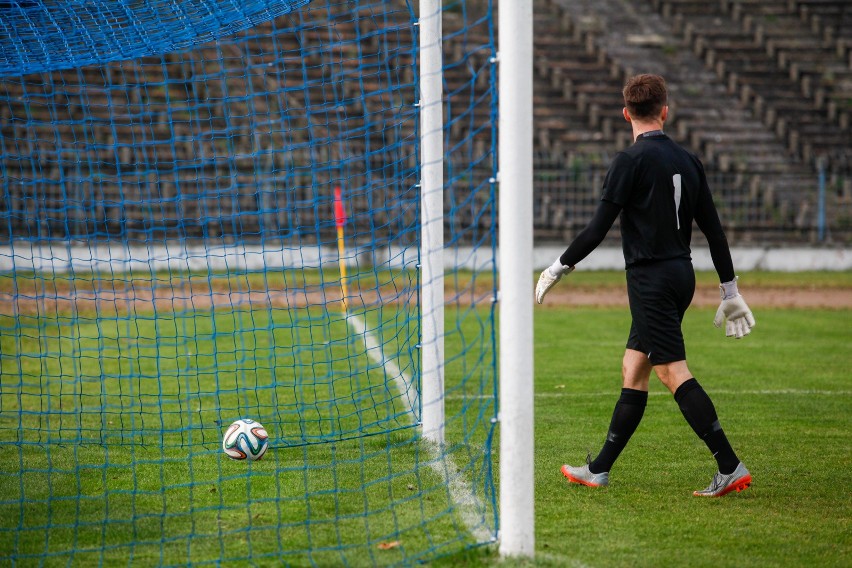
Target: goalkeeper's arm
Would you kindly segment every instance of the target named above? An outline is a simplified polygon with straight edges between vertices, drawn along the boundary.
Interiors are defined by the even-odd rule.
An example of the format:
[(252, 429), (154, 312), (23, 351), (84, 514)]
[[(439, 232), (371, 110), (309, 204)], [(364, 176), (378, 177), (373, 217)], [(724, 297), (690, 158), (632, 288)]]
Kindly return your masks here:
[(720, 280), (721, 302), (714, 319), (715, 326), (720, 327), (725, 322), (726, 336), (731, 337), (741, 338), (750, 333), (755, 324), (755, 320), (751, 311), (743, 298), (739, 293), (731, 255), (729, 245), (710, 194), (708, 190), (701, 193), (695, 218), (698, 225), (707, 238), (712, 260)]
[(536, 288), (536, 302), (542, 303), (547, 292), (560, 280), (562, 276), (571, 272), (578, 263), (592, 252), (603, 240), (623, 207), (611, 201), (602, 200), (589, 224), (579, 233), (566, 250), (553, 265), (547, 268), (541, 273)]
[(743, 298), (738, 292), (737, 279), (720, 283), (721, 302), (714, 319), (715, 327), (721, 327), (722, 323), (726, 323), (726, 336), (739, 339), (750, 333), (756, 322), (751, 311)]

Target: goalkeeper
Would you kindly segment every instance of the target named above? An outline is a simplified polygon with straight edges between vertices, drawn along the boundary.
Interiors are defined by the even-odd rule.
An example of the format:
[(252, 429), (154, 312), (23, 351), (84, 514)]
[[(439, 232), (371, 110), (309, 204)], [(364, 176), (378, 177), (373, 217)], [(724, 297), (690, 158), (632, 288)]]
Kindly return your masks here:
[(647, 400), (651, 370), (673, 394), (686, 420), (714, 456), (719, 467), (708, 488), (693, 492), (697, 496), (720, 496), (749, 487), (752, 477), (732, 448), (720, 424), (713, 403), (687, 366), (681, 323), (695, 291), (695, 276), (689, 252), (693, 219), (707, 238), (712, 260), (719, 277), (722, 301), (713, 323), (718, 327), (725, 323), (727, 336), (741, 338), (749, 334), (756, 321), (738, 290), (730, 250), (715, 207), (700, 160), (671, 140), (662, 130), (668, 114), (666, 83), (661, 76), (644, 74), (630, 78), (623, 90), (625, 105), (623, 116), (632, 126), (635, 143), (615, 156), (604, 181), (601, 201), (588, 226), (581, 231), (560, 258), (542, 272), (536, 287), (536, 302), (542, 303), (548, 290), (598, 246), (620, 214), (628, 294), (632, 323), (623, 359), (623, 386), (604, 445), (596, 458), (579, 467), (564, 465), (561, 472), (571, 482), (593, 487), (608, 485), (610, 469), (642, 419)]

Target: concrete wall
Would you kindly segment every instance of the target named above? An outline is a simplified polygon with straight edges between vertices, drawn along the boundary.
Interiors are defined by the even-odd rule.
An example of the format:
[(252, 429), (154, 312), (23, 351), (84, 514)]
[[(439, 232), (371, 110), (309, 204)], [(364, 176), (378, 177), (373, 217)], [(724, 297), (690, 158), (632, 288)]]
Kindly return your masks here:
[[(74, 271), (147, 272), (166, 270), (209, 270), (216, 271), (239, 270), (261, 270), (265, 268), (337, 268), (338, 256), (336, 245), (319, 247), (296, 247), (270, 243), (263, 245), (236, 245), (213, 247), (190, 246), (177, 242), (154, 246), (122, 246), (111, 243), (95, 243), (89, 245), (58, 243), (35, 243), (20, 241), (8, 246), (0, 246), (0, 272), (25, 271), (47, 271), (58, 273)], [(732, 250), (735, 269), (740, 272), (757, 270), (776, 271), (852, 271), (852, 248), (783, 248), (737, 247)], [(354, 247), (346, 251), (345, 264), (353, 268), (375, 266), (391, 269), (407, 268), (414, 269), (418, 261), (417, 249), (413, 247), (372, 249), (364, 247)], [(489, 248), (460, 247), (444, 251), (446, 269), (461, 267), (473, 270), (491, 270), (491, 252)], [(596, 250), (578, 265), (580, 270), (621, 270), (625, 267), (622, 252), (619, 247), (603, 247)], [(556, 246), (542, 246), (534, 250), (533, 265), (537, 271), (549, 266), (566, 249)], [(695, 247), (692, 259), (697, 270), (714, 270), (707, 247)]]
[[(791, 272), (804, 271), (841, 271), (852, 270), (852, 249), (844, 248), (782, 248), (736, 247), (731, 250), (735, 269), (741, 272), (758, 270)], [(578, 269), (591, 270), (624, 269), (624, 259), (620, 247), (598, 248), (578, 265)], [(564, 251), (566, 247), (541, 247), (534, 250), (534, 262), (536, 269), (541, 269), (553, 263)], [(694, 248), (692, 256), (696, 270), (714, 270), (708, 248)]]

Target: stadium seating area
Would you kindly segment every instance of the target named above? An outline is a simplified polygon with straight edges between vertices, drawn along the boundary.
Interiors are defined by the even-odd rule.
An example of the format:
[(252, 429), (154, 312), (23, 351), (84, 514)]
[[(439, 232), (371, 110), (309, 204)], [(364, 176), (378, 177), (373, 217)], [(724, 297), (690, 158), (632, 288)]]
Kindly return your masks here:
[[(603, 162), (629, 141), (629, 130), (620, 120), (620, 88), (627, 76), (637, 72), (658, 72), (667, 77), (672, 95), (669, 133), (701, 155), (737, 241), (788, 240), (814, 242), (820, 168), (826, 173), (829, 197), (838, 206), (832, 211), (837, 240), (849, 239), (849, 209), (852, 198), (852, 26), (852, 3), (841, 0), (608, 0), (578, 2), (536, 0), (536, 64), (538, 152), (547, 154), (549, 170), (570, 170), (580, 155), (583, 163)], [(550, 224), (546, 211), (553, 211), (554, 195), (544, 195), (537, 226), (539, 235), (566, 236), (564, 220), (568, 210), (589, 212), (593, 201), (557, 200), (556, 223)], [(581, 227), (585, 215), (579, 214), (566, 233)]]
[[(1, 238), (95, 238), (144, 239), (153, 233), (160, 240), (192, 238), (245, 239), (315, 233), (326, 219), (316, 217), (312, 202), (318, 185), (345, 174), (358, 210), (369, 210), (372, 202), (385, 205), (374, 210), (374, 223), (385, 224), (394, 192), (378, 193), (393, 183), (400, 183), (415, 163), (416, 108), (408, 12), (388, 12), (396, 21), (377, 20), (368, 8), (352, 17), (339, 3), (340, 15), (327, 9), (304, 10), (196, 50), (0, 80), (0, 144), (10, 199), (0, 200)], [(350, 157), (350, 172), (332, 171), (337, 163)], [(388, 178), (374, 188), (366, 177), (380, 173)], [(400, 34), (397, 42), (389, 43), (384, 33)]]
[[(819, 174), (824, 171), (830, 239), (847, 243), (852, 237), (852, 5), (846, 0), (535, 0), (535, 80), (536, 239), (564, 239), (583, 226), (596, 203), (603, 171), (613, 154), (630, 142), (630, 130), (620, 117), (622, 84), (627, 76), (640, 71), (660, 72), (668, 78), (672, 95), (669, 133), (701, 155), (735, 242), (816, 242)], [(383, 72), (369, 73), (370, 54), (382, 55), (381, 35), (365, 33), (364, 20), (334, 20), (332, 32), (316, 27), (299, 34), (276, 34), (276, 45), (228, 44), (223, 54), (210, 47), (185, 60), (178, 54), (160, 58), (57, 73), (52, 84), (26, 79), (0, 81), (0, 124), (7, 176), (27, 178), (32, 165), (18, 158), (23, 140), (29, 140), (27, 152), (41, 153), (40, 173), (48, 182), (37, 200), (11, 190), (10, 208), (16, 211), (70, 199), (79, 201), (87, 219), (100, 218), (103, 233), (132, 233), (143, 218), (124, 205), (122, 211), (110, 209), (119, 200), (85, 198), (95, 185), (102, 194), (120, 174), (123, 203), (141, 202), (158, 192), (163, 199), (163, 216), (174, 225), (187, 218), (200, 219), (196, 232), (228, 232), (226, 220), (211, 229), (210, 217), (228, 217), (227, 206), (238, 212), (243, 235), (253, 226), (314, 225), (314, 219), (286, 219), (287, 200), (308, 199), (312, 180), (300, 180), (299, 161), (317, 160), (317, 153), (340, 151), (332, 145), (317, 144), (317, 114), (323, 115), (329, 141), (339, 135), (332, 119), (341, 108), (308, 107), (297, 99), (304, 85), (329, 90), (327, 100), (345, 101), (346, 131), (363, 135), (346, 137), (346, 153), (366, 156), (369, 170), (395, 175), (413, 156), (375, 151), (416, 135), (415, 120), (401, 120), (398, 102), (390, 101)], [(494, 111), (488, 104), (470, 105), (470, 100), (487, 92), (495, 68), (486, 49), (459, 58), (462, 43), (488, 44), (487, 26), (466, 26), (464, 35), (453, 33), (476, 12), (472, 1), (466, 13), (445, 13), (446, 118), (450, 125), (449, 179), (488, 179), (491, 165), (466, 163), (468, 156), (483, 156)], [(35, 211), (29, 221), (6, 211), (8, 236), (46, 235), (32, 220), (41, 217), (49, 235), (68, 230), (68, 222)], [(214, 215), (204, 199), (176, 200), (176, 183), (200, 176), (216, 181)], [(221, 59), (228, 62), (220, 92), (198, 92), (200, 83), (180, 79), (200, 74)], [(355, 74), (357, 65), (368, 66), (358, 81), (326, 81), (328, 55), (304, 47), (331, 45), (344, 75)], [(253, 181), (258, 170), (274, 171), (303, 192), (281, 197), (272, 186), (258, 188)], [(258, 117), (269, 116), (288, 107), (288, 133), (258, 134)], [(400, 83), (414, 83), (413, 64), (408, 54), (397, 53), (393, 62)], [(131, 174), (116, 171), (122, 164), (156, 164), (176, 172), (166, 177), (149, 170)], [(228, 128), (232, 136), (199, 138), (187, 135), (196, 126)], [(81, 169), (75, 148), (100, 167), (96, 179)], [(369, 180), (355, 172), (365, 206), (369, 205)], [(409, 34), (404, 11), (398, 12), (398, 35)], [(257, 95), (279, 84), (287, 87), (272, 98)], [(23, 105), (23, 93), (52, 105)], [(55, 129), (56, 136), (35, 132), (34, 123)], [(157, 109), (171, 108), (169, 116), (149, 115), (152, 102)], [(462, 189), (448, 201), (452, 208), (465, 201)], [(479, 147), (462, 151), (452, 146), (459, 139)], [(313, 128), (310, 140), (298, 138), (309, 122)], [(51, 109), (61, 109), (66, 116), (47, 116)], [(71, 141), (58, 147), (55, 136)], [(89, 116), (79, 124), (72, 117)], [(29, 116), (29, 122), (9, 120)]]

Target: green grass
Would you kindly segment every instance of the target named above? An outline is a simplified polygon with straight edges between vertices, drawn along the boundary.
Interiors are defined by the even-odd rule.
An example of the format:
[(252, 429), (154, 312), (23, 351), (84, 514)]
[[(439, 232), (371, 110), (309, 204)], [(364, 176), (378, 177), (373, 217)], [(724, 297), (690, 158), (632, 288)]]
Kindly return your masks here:
[[(0, 333), (2, 352), (21, 356), (0, 358), (0, 373), (18, 384), (0, 390), (0, 406), (7, 417), (23, 409), (19, 421), (25, 441), (79, 442), (144, 441), (146, 437), (160, 436), (164, 426), (170, 431), (163, 442), (174, 443), (218, 441), (218, 431), (210, 437), (209, 425), (227, 423), (245, 414), (267, 423), (299, 421), (298, 427), (276, 438), (280, 445), (292, 445), (379, 432), (405, 412), (386, 385), (384, 370), (363, 357), (363, 342), (350, 333), (342, 313), (329, 313), (317, 308), (254, 310), (220, 308), (173, 314), (139, 314), (118, 318), (21, 315), (16, 318), (0, 314), (0, 330), (14, 330), (17, 322), (21, 333)], [(408, 357), (415, 328), (408, 314), (395, 309), (381, 311), (382, 326), (373, 325), (401, 340), (392, 352)]]
[[(0, 462), (0, 564), (11, 559), (46, 564), (174, 564), (215, 562), (268, 565), (368, 565), (406, 563), (459, 550), (474, 541), (456, 509), (433, 450), (419, 440), (406, 404), (384, 367), (366, 352), (363, 338), (352, 332), (341, 312), (299, 307), (256, 310), (217, 308), (176, 313), (135, 310), (120, 317), (58, 312), (0, 316), (0, 444), (10, 459)], [(481, 391), (490, 388), (488, 342), (471, 340), (486, 331), (485, 313), (459, 311), (448, 328), (449, 337), (467, 337), (468, 349), (447, 364), (453, 380), (447, 405), (448, 475), (463, 467), (465, 479), (481, 497), (483, 523), (493, 522), (485, 441), (492, 431), (493, 401)], [(416, 334), (407, 305), (376, 306), (362, 314), (384, 350), (409, 377), (412, 373)], [(272, 448), (263, 461), (252, 464), (229, 461), (220, 450), (221, 435), (228, 422), (242, 416), (258, 418), (271, 432)]]
[(693, 498), (690, 491), (706, 486), (716, 468), (707, 450), (687, 426), (670, 394), (656, 381), (643, 422), (610, 474), (611, 486), (600, 491), (566, 484), (558, 471), (563, 462), (582, 462), (587, 450), (594, 453), (600, 448), (620, 386), (620, 360), (629, 320), (624, 310), (538, 309), (536, 315), (536, 435), (537, 551), (557, 565), (624, 566), (846, 566), (852, 559), (850, 528), (852, 469), (849, 434), (852, 429), (852, 398), (849, 311), (763, 310), (756, 314), (758, 325), (751, 336), (741, 341), (726, 339), (711, 325), (712, 310), (690, 310), (684, 324), (690, 368), (711, 396), (731, 442), (754, 475), (754, 486), (743, 493), (710, 500)]
[[(747, 491), (717, 499), (694, 498), (691, 491), (707, 486), (715, 470), (715, 462), (685, 422), (670, 394), (652, 377), (649, 404), (641, 425), (611, 472), (609, 488), (594, 489), (568, 484), (558, 471), (562, 463), (582, 463), (587, 451), (596, 454), (603, 441), (620, 387), (620, 365), (630, 317), (625, 309), (537, 307), (535, 314), (535, 493), (536, 551), (535, 560), (500, 559), (493, 550), (475, 550), (437, 562), (438, 566), (569, 567), (655, 567), (666, 566), (721, 567), (852, 566), (852, 491), (852, 444), (852, 382), (850, 378), (852, 331), (850, 310), (759, 310), (754, 334), (740, 341), (727, 339), (712, 326), (713, 310), (689, 310), (684, 326), (690, 368), (711, 396), (731, 443), (753, 473), (754, 483)], [(594, 275), (590, 278), (608, 281), (609, 276)]]
[[(713, 310), (690, 309), (684, 324), (690, 368), (713, 399), (730, 440), (755, 477), (752, 489), (720, 499), (695, 499), (690, 492), (709, 483), (716, 464), (686, 424), (670, 395), (655, 382), (643, 422), (611, 473), (611, 486), (600, 491), (567, 484), (558, 471), (562, 463), (578, 462), (601, 446), (620, 386), (620, 364), (630, 316), (623, 308), (535, 308), (536, 560), (501, 560), (492, 546), (456, 552), (473, 541), (434, 469), (425, 466), (430, 454), (408, 428), (393, 429), (365, 438), (302, 446), (277, 445), (261, 463), (231, 463), (218, 449), (221, 409), (204, 407), (191, 419), (174, 412), (164, 414), (168, 425), (187, 427), (206, 442), (188, 449), (155, 443), (73, 443), (81, 431), (93, 437), (117, 423), (80, 411), (106, 400), (127, 427), (144, 425), (134, 394), (123, 381), (129, 376), (170, 376), (166, 410), (214, 400), (199, 394), (216, 365), (229, 379), (228, 388), (271, 381), (275, 370), (258, 362), (295, 360), (279, 347), (300, 338), (323, 337), (334, 364), (348, 367), (352, 347), (340, 322), (331, 320), (320, 329), (301, 321), (304, 336), (286, 335), (294, 321), (272, 311), (189, 316), (169, 314), (97, 326), (78, 315), (73, 338), (64, 334), (71, 322), (62, 314), (31, 316), (26, 333), (14, 335), (10, 315), (0, 321), (0, 441), (8, 456), (0, 465), (0, 564), (16, 556), (22, 564), (173, 564), (222, 560), (227, 564), (244, 565), (249, 555), (257, 565), (387, 565), (418, 562), (437, 554), (434, 566), (847, 566), (851, 564), (852, 406), (850, 310), (758, 310), (756, 331), (743, 341), (727, 339), (712, 324)], [(469, 376), (492, 354), (477, 346), (447, 368), (449, 433), (456, 465), (467, 467), (467, 478), (482, 484), (489, 466), (486, 456), (466, 453), (485, 442), (494, 410), (488, 399), (478, 399), (483, 379)], [(447, 353), (462, 351), (462, 339), (488, 334), (486, 312), (449, 312)], [(850, 287), (849, 275), (751, 275), (750, 282), (762, 278), (776, 286)], [(410, 347), (403, 321), (393, 309), (370, 317), (384, 321), (383, 342), (403, 352)], [(577, 273), (579, 286), (623, 286), (623, 272)], [(266, 391), (222, 394), (226, 406), (257, 408)], [(17, 443), (36, 434), (14, 430), (21, 419), (49, 433), (37, 443)], [(199, 339), (191, 360), (172, 343), (182, 333)], [(364, 391), (372, 393), (378, 369), (360, 361)], [(34, 396), (42, 376), (60, 376), (49, 398)], [(307, 353), (301, 362), (323, 376), (333, 373)], [(311, 390), (310, 399), (319, 417), (324, 393)], [(283, 409), (288, 407), (287, 389), (274, 390)], [(393, 412), (389, 406), (374, 417), (377, 425)], [(348, 381), (345, 394), (359, 391), (359, 385)], [(260, 335), (247, 332), (253, 324), (267, 330)], [(298, 381), (285, 375), (280, 380), (292, 386)], [(155, 347), (153, 337), (172, 338)], [(496, 452), (492, 471), (500, 471)]]

